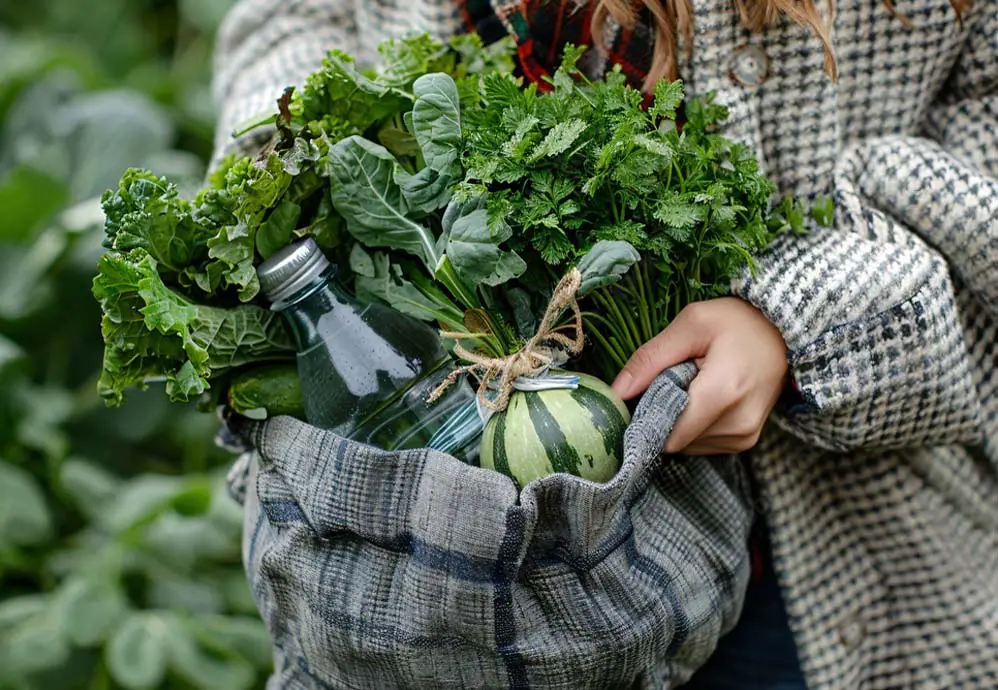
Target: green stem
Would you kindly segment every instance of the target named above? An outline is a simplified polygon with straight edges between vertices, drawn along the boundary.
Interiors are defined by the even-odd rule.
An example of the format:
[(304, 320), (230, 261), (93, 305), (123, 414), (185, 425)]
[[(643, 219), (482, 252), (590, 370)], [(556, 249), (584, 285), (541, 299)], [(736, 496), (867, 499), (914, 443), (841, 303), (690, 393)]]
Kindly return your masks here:
[(589, 329), (589, 333), (593, 336), (604, 354), (607, 355), (618, 368), (622, 368), (626, 363), (627, 359), (616, 343), (607, 338), (597, 329)]
[(615, 223), (620, 223), (620, 215), (619, 211), (617, 207), (617, 202), (616, 193), (611, 192), (610, 197), (610, 204)]
[(613, 352), (618, 353), (614, 359), (614, 362), (618, 369), (622, 369), (630, 358), (631, 354), (627, 352), (625, 347), (620, 344), (615, 338), (609, 338), (610, 345), (613, 349)]
[(627, 338), (628, 335), (626, 331), (621, 331), (619, 325), (614, 323), (602, 315), (591, 312), (585, 312), (583, 316), (602, 325), (609, 332), (617, 337), (618, 339)]
[(653, 337), (660, 331), (657, 301), (658, 296), (657, 291), (657, 287), (651, 283), (646, 261), (641, 261), (636, 268), (637, 275), (637, 279), (644, 284), (648, 297), (647, 307), (649, 311), (649, 316), (652, 327), (654, 331)]
[(640, 273), (636, 272), (630, 276), (631, 281), (636, 283), (638, 287), (639, 299), (637, 303), (638, 311), (643, 329), (642, 337), (642, 341), (646, 342), (650, 340), (654, 337), (651, 312), (652, 306), (649, 302), (649, 291), (646, 287), (643, 277)]
[[(651, 279), (652, 271), (645, 262), (643, 269), (646, 282), (652, 292), (651, 296), (653, 308), (653, 325), (656, 334), (662, 331), (669, 323), (668, 311), (670, 302), (669, 300), (670, 292), (666, 286), (663, 303), (659, 305), (659, 299), (662, 294), (662, 287), (657, 281), (653, 283)], [(661, 279), (660, 274), (657, 278)]]
[[(634, 341), (641, 344), (651, 338), (645, 336), (642, 330), (643, 325), (643, 302), (641, 297), (627, 279), (617, 285), (622, 296), (628, 298), (629, 301), (625, 300), (622, 308), (616, 299), (612, 301), (621, 311), (628, 318), (631, 325), (631, 333)], [(633, 318), (636, 313), (638, 318)]]
[(439, 282), (444, 285), (455, 299), (466, 309), (474, 309), (481, 308), (481, 305), (475, 294), (468, 289), (457, 275), (450, 260), (445, 256), (440, 263), (436, 271), (436, 277)]
[(636, 327), (631, 318), (623, 313), (616, 304), (614, 299), (609, 298), (603, 289), (593, 292), (593, 296), (604, 310), (608, 312), (611, 317), (616, 320), (619, 325), (617, 331), (624, 342), (624, 347), (631, 352), (635, 352), (640, 345), (636, 342), (639, 338)]

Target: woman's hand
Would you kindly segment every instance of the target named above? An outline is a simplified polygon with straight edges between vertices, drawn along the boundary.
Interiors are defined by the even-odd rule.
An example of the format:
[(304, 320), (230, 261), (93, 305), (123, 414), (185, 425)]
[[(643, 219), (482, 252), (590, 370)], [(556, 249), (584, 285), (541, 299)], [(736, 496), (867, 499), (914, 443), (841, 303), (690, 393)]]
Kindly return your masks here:
[(736, 453), (747, 450), (756, 444), (767, 418), (781, 396), (787, 376), (786, 346), (780, 333), (759, 310), (740, 298), (721, 298), (689, 305), (669, 326), (635, 353), (613, 383), (614, 390), (625, 400), (642, 393), (655, 377), (665, 369), (687, 360), (693, 359), (700, 370), (689, 388), (689, 403), (679, 418), (666, 444), (665, 451), (699, 455)]

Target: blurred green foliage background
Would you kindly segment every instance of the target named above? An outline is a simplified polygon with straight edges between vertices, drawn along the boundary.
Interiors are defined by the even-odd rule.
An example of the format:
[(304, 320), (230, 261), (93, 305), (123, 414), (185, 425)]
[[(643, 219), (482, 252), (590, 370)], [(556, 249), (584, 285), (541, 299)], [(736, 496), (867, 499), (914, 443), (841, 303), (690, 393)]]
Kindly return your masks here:
[(95, 393), (101, 355), (99, 310), (89, 291), (103, 237), (99, 196), (130, 166), (146, 167), (196, 188), (210, 154), (214, 115), (209, 86), (213, 36), (232, 0), (38, 0), (0, 3), (0, 690), (33, 690), (193, 688), (208, 690), (261, 688), (270, 663), (269, 643), (250, 596), (240, 564), (241, 511), (223, 490), (227, 455), (212, 446), (215, 418), (169, 404), (160, 389), (132, 395), (124, 408), (108, 411)]

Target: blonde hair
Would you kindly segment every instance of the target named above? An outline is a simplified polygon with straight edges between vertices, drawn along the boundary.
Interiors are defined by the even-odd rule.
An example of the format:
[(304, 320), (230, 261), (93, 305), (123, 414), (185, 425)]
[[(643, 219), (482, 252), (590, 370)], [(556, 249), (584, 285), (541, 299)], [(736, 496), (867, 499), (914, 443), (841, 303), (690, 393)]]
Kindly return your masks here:
[[(608, 20), (612, 18), (625, 29), (634, 29), (641, 4), (648, 10), (655, 22), (655, 40), (651, 67), (644, 84), (646, 90), (650, 90), (661, 78), (676, 79), (676, 62), (678, 35), (682, 37), (688, 51), (693, 43), (693, 13), (692, 0), (592, 0), (595, 4), (592, 19), (592, 36), (602, 37)], [(832, 79), (837, 79), (837, 69), (827, 25), (823, 20), (814, 0), (733, 0), (744, 26), (754, 31), (760, 31), (776, 22), (781, 15), (802, 26), (810, 27), (824, 47), (824, 69)], [(970, 6), (973, 0), (949, 0), (959, 19)], [(896, 11), (892, 0), (883, 0), (886, 9), (906, 26), (911, 27), (909, 19)], [(827, 0), (829, 17), (835, 13), (835, 0)]]

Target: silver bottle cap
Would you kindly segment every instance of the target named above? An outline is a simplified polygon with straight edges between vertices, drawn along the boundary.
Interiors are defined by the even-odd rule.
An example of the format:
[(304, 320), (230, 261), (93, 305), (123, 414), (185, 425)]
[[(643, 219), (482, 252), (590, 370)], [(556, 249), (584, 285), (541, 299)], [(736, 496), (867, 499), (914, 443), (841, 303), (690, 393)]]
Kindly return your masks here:
[(284, 247), (260, 264), (257, 271), (261, 289), (271, 303), (277, 306), (310, 284), (319, 277), (329, 268), (330, 264), (313, 238), (307, 237)]

